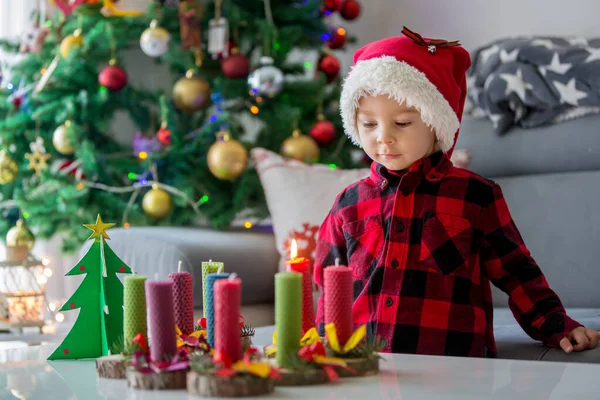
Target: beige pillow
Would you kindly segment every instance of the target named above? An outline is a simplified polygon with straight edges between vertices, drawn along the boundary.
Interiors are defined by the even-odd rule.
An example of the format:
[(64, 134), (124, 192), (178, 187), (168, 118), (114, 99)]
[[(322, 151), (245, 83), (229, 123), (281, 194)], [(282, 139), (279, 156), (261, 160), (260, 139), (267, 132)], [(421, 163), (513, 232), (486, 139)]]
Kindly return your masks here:
[(277, 248), (282, 258), (280, 264), (280, 271), (285, 269), (285, 260), (290, 259), (290, 245), (292, 239), (296, 239), (299, 255), (314, 260), (314, 254), (318, 230), (334, 203), (336, 196), (346, 187), (368, 176), (369, 168), (348, 170), (338, 169), (321, 164), (308, 165), (298, 161), (286, 159), (278, 154), (262, 148), (254, 148), (250, 154), (255, 166), (262, 184), (271, 218)]

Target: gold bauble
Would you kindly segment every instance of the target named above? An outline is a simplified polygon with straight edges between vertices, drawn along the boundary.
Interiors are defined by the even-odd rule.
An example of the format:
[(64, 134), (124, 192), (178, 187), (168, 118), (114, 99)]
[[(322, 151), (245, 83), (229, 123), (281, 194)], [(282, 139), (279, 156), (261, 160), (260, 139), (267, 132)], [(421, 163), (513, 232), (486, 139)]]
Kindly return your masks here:
[(70, 155), (75, 152), (75, 148), (72, 143), (70, 139), (68, 134), (69, 130), (73, 129), (74, 127), (71, 121), (67, 120), (64, 124), (57, 127), (53, 134), (52, 142), (56, 150), (60, 153), (64, 155)]
[(285, 157), (308, 163), (313, 163), (318, 161), (320, 153), (318, 144), (310, 136), (304, 135), (297, 129), (295, 129), (292, 136), (286, 139), (281, 146), (281, 154)]
[(70, 51), (73, 46), (81, 46), (83, 43), (83, 38), (80, 30), (76, 30), (73, 34), (66, 36), (62, 41), (60, 45), (60, 53), (63, 58), (67, 57)]
[(0, 185), (8, 184), (14, 181), (17, 175), (19, 169), (18, 165), (14, 159), (5, 151), (7, 150), (2, 150), (0, 153)]
[(13, 227), (7, 232), (6, 239), (6, 246), (14, 248), (15, 247), (25, 247), (29, 250), (31, 250), (35, 243), (35, 238), (33, 234), (27, 227), (24, 223), (22, 219), (19, 219), (14, 227)]
[(210, 148), (207, 155), (207, 160), (208, 166), (212, 174), (219, 179), (232, 181), (238, 177), (246, 170), (248, 158), (248, 154), (247, 150), (239, 141), (232, 139), (229, 133), (222, 132), (220, 136), (220, 140), (214, 143)]
[(169, 215), (173, 208), (173, 201), (170, 194), (156, 185), (153, 185), (152, 189), (143, 196), (142, 207), (145, 213), (156, 219), (161, 219)]
[(191, 112), (199, 110), (206, 107), (209, 103), (210, 97), (210, 85), (204, 80), (193, 74), (193, 71), (188, 71), (185, 77), (180, 78), (175, 84), (173, 88), (173, 99), (177, 108), (185, 112)]

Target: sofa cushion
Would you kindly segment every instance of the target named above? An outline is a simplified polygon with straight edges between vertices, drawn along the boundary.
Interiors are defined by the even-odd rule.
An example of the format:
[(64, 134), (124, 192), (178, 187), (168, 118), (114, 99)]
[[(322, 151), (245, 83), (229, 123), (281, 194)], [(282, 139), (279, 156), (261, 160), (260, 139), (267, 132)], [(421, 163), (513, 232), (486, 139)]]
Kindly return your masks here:
[[(265, 232), (246, 230), (216, 231), (208, 229), (173, 227), (134, 227), (126, 229), (122, 228), (109, 230), (111, 239), (108, 243), (118, 256), (139, 274), (146, 276), (150, 279), (167, 279), (170, 272), (176, 271), (178, 262), (182, 260), (182, 270), (193, 274), (195, 307), (202, 307), (202, 293), (201, 262), (210, 260), (223, 262), (226, 272), (235, 272), (243, 281), (242, 304), (250, 304), (272, 302), (274, 295), (274, 275), (277, 271), (278, 256), (271, 232)], [(82, 251), (88, 250), (89, 240)]]
[(538, 128), (526, 129), (515, 127), (501, 137), (493, 132), (492, 123), (487, 119), (463, 119), (457, 144), (457, 149), (468, 149), (471, 153), (470, 170), (490, 178), (502, 176), (596, 170), (600, 169), (600, 115), (592, 115), (570, 121)]
[[(546, 277), (550, 285), (556, 292), (566, 307), (600, 307), (600, 291), (597, 286), (600, 281), (600, 270), (598, 263), (600, 256), (600, 230), (597, 225), (600, 220), (600, 209), (597, 204), (600, 197), (600, 171), (593, 172), (576, 172), (557, 174), (535, 175), (496, 179), (502, 189), (515, 222), (527, 246)], [(507, 307), (507, 296), (498, 290), (494, 289), (493, 297), (495, 306)]]

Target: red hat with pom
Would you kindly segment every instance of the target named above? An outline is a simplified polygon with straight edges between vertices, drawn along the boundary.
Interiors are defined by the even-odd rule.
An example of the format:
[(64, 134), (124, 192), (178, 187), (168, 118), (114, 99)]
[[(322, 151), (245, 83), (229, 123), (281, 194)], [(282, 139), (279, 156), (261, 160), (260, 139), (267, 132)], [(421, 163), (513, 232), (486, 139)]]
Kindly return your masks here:
[(340, 102), (340, 108), (345, 131), (355, 144), (360, 145), (356, 121), (356, 114), (359, 98), (368, 95), (374, 96), (386, 94), (398, 101), (418, 110), (424, 123), (434, 129), (441, 149), (445, 152), (451, 152), (457, 137), (466, 95), (466, 72), (471, 64), (469, 53), (456, 42), (424, 38), (404, 27), (402, 36), (389, 38), (371, 43), (356, 51), (354, 55), (354, 64), (344, 82)]

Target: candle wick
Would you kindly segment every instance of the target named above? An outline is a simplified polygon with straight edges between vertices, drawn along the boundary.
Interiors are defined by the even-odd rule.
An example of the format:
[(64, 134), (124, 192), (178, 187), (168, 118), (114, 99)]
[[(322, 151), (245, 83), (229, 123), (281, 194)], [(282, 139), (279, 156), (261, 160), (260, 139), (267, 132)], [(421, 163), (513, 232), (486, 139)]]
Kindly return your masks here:
[(178, 263), (178, 270), (179, 274), (181, 271), (182, 263), (181, 259)]
[(335, 262), (335, 266), (339, 266), (340, 259), (338, 258), (340, 257), (336, 257)]
[(233, 280), (238, 278), (236, 277), (238, 277), (236, 273), (234, 272), (233, 274), (232, 272), (228, 278), (228, 280), (232, 281)]
[(212, 263), (212, 259), (209, 259), (209, 263)]
[(219, 267), (217, 271), (219, 273), (223, 273), (223, 265), (219, 266)]

